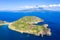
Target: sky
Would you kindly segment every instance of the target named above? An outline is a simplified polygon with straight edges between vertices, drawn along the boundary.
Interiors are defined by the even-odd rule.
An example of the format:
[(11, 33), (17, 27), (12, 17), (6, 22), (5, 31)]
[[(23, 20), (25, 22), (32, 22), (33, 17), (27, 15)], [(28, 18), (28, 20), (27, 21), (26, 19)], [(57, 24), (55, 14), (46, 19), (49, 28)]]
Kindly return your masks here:
[[(60, 0), (0, 0), (0, 10), (17, 10), (27, 8), (31, 7), (29, 6), (35, 7), (37, 5), (41, 6), (42, 5), (46, 5), (43, 7), (46, 7), (46, 9), (48, 5), (48, 9), (50, 7), (54, 8), (53, 7), (59, 8), (58, 9), (60, 8)], [(54, 4), (56, 6), (53, 6)], [(59, 7), (57, 7), (57, 6), (58, 6)], [(51, 6), (51, 5), (52, 5), (52, 6)]]

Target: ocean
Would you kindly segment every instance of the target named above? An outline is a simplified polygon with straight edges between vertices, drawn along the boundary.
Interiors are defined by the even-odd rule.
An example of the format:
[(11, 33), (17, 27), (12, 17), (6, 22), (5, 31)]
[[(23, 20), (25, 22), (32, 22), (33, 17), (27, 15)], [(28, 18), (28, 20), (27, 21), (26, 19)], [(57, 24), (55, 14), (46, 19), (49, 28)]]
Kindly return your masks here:
[(36, 12), (11, 12), (7, 11), (9, 12), (2, 11), (2, 13), (0, 10), (0, 20), (6, 21), (9, 22), (13, 22), (19, 19), (24, 16), (36, 16), (43, 19), (44, 21), (44, 23), (48, 24), (48, 26), (51, 30), (52, 34), (53, 35), (49, 36), (44, 35), (44, 37), (32, 35), (32, 34), (25, 33), (21, 33), (10, 29), (9, 30), (8, 25), (6, 25), (0, 26), (0, 40), (60, 40), (60, 12), (58, 11), (52, 11), (38, 12), (34, 11)]

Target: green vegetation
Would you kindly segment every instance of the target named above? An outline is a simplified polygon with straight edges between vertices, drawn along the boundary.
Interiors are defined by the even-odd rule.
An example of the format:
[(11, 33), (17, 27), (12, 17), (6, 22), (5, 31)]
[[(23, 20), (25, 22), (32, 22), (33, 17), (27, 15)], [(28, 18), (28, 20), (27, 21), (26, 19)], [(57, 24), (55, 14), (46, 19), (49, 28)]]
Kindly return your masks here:
[[(44, 30), (46, 30), (46, 27), (44, 25), (33, 25), (33, 24), (36, 24), (35, 22), (43, 22), (43, 20), (42, 19), (34, 16), (25, 16), (25, 17), (21, 18), (15, 22), (10, 25), (12, 25), (12, 27), (15, 27), (15, 30), (19, 30), (19, 33), (21, 31), (25, 32), (28, 31), (27, 33), (30, 33), (35, 35), (38, 35), (41, 34), (41, 32), (43, 32)], [(32, 24), (32, 23), (34, 23)], [(14, 28), (13, 29), (14, 29)], [(49, 31), (50, 32), (50, 31)], [(43, 34), (43, 33), (42, 33)]]

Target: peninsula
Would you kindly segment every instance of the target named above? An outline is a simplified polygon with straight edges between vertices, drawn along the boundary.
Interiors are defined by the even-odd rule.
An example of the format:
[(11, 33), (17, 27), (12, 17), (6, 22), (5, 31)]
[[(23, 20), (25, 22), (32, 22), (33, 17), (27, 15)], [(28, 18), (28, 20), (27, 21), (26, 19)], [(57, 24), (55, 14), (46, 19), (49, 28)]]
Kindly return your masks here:
[(10, 24), (9, 23), (9, 27), (8, 25), (9, 29), (17, 31), (23, 33), (27, 33), (32, 34), (37, 36), (41, 35), (43, 38), (43, 35), (47, 35), (50, 36), (51, 34), (51, 32), (50, 28), (46, 28), (48, 27), (48, 24), (38, 25), (34, 25), (40, 22), (44, 22), (44, 20), (38, 17), (34, 16), (26, 16), (24, 17), (23, 17), (16, 21)]
[[(41, 24), (38, 25), (39, 22), (44, 22), (44, 20), (38, 17), (34, 16), (26, 16), (21, 18), (16, 21), (12, 22), (12, 23), (0, 20), (0, 26), (8, 24), (8, 28), (15, 31), (22, 33), (27, 33), (32, 34), (37, 36), (41, 35), (43, 38), (43, 35), (46, 35), (51, 36), (51, 31), (49, 27), (48, 29), (48, 24), (39, 25)], [(37, 25), (36, 26), (36, 24), (37, 24)]]

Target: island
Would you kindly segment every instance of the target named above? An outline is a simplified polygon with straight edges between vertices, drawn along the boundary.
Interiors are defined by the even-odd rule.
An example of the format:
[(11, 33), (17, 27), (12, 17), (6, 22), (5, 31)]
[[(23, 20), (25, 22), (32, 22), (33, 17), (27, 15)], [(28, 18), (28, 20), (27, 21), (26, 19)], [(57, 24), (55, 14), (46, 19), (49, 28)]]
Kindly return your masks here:
[[(36, 16), (25, 16), (9, 24), (8, 28), (12, 30), (14, 30), (21, 33), (27, 33), (32, 34), (38, 36), (42, 35), (40, 36), (44, 37), (42, 36), (45, 35), (51, 36), (51, 30), (52, 29), (48, 28), (48, 24), (38, 25), (39, 22), (44, 22), (44, 20)], [(37, 24), (37, 25), (36, 26), (36, 24)]]

